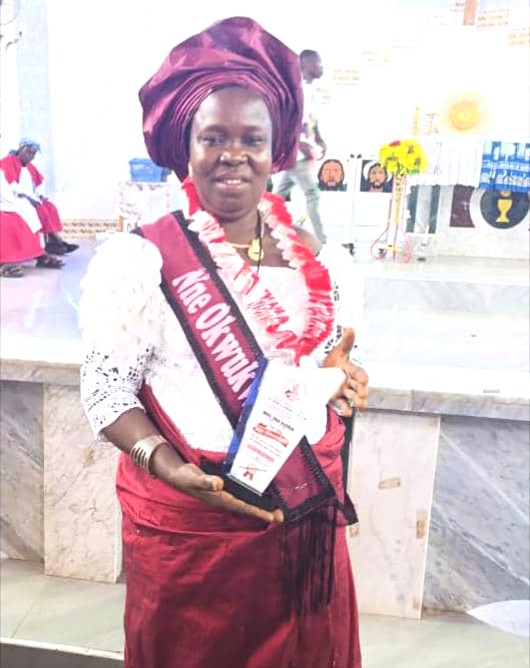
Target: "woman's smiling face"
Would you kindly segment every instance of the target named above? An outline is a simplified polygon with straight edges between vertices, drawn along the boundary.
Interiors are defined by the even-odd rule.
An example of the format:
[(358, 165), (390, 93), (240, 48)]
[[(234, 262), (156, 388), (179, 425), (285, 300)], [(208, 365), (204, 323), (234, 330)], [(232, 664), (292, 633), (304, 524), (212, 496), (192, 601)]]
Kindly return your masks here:
[(272, 124), (271, 117), (265, 102), (257, 93), (241, 87), (227, 87), (213, 92), (200, 105), (192, 121), (190, 136), (190, 166), (202, 206), (217, 217), (222, 222), (235, 222), (255, 211), (271, 172), (272, 160)]

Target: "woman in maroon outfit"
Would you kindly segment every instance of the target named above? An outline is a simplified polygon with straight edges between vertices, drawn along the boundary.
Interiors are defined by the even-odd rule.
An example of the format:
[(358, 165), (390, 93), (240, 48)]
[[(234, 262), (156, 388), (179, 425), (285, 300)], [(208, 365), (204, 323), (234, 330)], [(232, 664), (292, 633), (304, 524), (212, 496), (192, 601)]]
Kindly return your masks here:
[[(322, 252), (319, 242), (306, 231), (295, 228), (281, 199), (265, 191), (271, 171), (287, 167), (295, 160), (302, 109), (301, 85), (297, 55), (249, 18), (229, 18), (175, 47), (157, 72), (139, 92), (144, 112), (144, 134), (149, 154), (157, 164), (173, 169), (183, 182), (185, 211), (168, 215), (134, 235), (119, 235), (95, 256), (85, 280), (81, 309), (87, 352), (82, 371), (82, 398), (92, 427), (122, 450), (116, 485), (123, 513), (123, 541), (127, 593), (125, 614), (126, 668), (361, 668), (355, 595), (344, 527), (355, 520), (354, 510), (342, 487), (341, 451), (345, 433), (340, 417), (366, 405), (367, 375), (348, 358), (354, 341), (353, 329), (345, 329), (322, 354), (319, 365), (341, 367), (345, 381), (316, 421), (313, 435), (303, 439), (266, 494), (267, 506), (228, 489), (220, 468), (244, 401), (245, 387), (262, 355), (281, 357), (292, 366), (309, 357), (336, 331), (332, 282), (327, 268), (315, 256)], [(128, 257), (123, 272), (115, 266), (119, 258)]]

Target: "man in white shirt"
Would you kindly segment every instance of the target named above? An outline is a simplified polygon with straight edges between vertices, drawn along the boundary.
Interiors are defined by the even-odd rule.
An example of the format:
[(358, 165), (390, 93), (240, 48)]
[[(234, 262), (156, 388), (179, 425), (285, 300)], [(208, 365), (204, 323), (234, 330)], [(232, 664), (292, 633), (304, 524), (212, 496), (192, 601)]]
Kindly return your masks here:
[(318, 126), (316, 96), (312, 84), (315, 79), (319, 79), (324, 72), (320, 55), (314, 50), (303, 50), (299, 56), (303, 82), (304, 107), (299, 149), (295, 168), (283, 172), (275, 192), (286, 200), (289, 196), (293, 186), (297, 185), (303, 190), (306, 201), (307, 213), (313, 227), (314, 233), (322, 243), (326, 241), (319, 210), (319, 192), (314, 173), (315, 161), (324, 157), (326, 150), (326, 145), (320, 134)]

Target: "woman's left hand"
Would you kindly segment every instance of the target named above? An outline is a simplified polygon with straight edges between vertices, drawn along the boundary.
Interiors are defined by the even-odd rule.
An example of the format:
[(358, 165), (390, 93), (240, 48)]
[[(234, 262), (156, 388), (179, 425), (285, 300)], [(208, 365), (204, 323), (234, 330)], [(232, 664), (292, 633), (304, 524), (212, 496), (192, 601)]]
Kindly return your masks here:
[(351, 328), (346, 328), (339, 343), (325, 356), (322, 367), (337, 367), (342, 369), (345, 374), (345, 378), (339, 389), (329, 401), (343, 416), (351, 416), (354, 408), (363, 408), (367, 407), (368, 385), (368, 376), (362, 368), (356, 365), (349, 359), (349, 355), (354, 345), (355, 339), (355, 331)]

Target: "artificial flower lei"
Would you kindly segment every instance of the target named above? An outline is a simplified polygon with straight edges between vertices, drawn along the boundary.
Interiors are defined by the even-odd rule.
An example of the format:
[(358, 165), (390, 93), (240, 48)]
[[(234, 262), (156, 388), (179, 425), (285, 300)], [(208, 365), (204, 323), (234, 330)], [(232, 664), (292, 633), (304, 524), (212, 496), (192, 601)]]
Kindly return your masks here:
[(208, 249), (226, 283), (240, 298), (247, 312), (270, 336), (276, 349), (291, 349), (294, 353), (294, 360), (297, 365), (300, 358), (313, 352), (315, 348), (327, 339), (332, 332), (334, 311), (329, 273), (308, 248), (299, 241), (292, 224), (292, 218), (281, 197), (265, 192), (258, 206), (263, 221), (268, 227), (284, 258), (292, 269), (302, 274), (308, 290), (308, 305), (303, 333), (298, 337), (289, 327), (289, 316), (268, 289), (263, 286), (258, 275), (227, 241), (222, 227), (214, 215), (202, 209), (193, 179), (188, 176), (181, 186), (188, 199), (190, 223), (189, 228), (198, 234), (200, 240)]
[(394, 141), (381, 147), (379, 154), (382, 166), (390, 173), (401, 176), (416, 174), (424, 170), (427, 166), (427, 162), (421, 145), (415, 140), (410, 139)]

